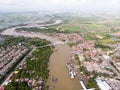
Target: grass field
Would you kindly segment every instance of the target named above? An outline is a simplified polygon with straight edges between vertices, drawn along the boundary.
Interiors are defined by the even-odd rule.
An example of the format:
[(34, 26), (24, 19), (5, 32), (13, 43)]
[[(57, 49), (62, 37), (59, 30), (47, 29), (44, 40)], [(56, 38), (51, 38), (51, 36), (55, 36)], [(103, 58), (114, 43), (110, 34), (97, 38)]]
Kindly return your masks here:
[(102, 39), (104, 40), (99, 40), (100, 43), (107, 44), (114, 43), (114, 41), (110, 39)]
[(63, 27), (63, 30), (78, 31), (86, 31), (84, 32), (89, 31), (96, 31), (100, 30), (101, 31), (108, 30), (108, 28), (107, 27), (103, 25), (93, 24), (82, 24), (76, 23), (78, 24), (71, 23), (73, 24), (64, 24), (60, 27)]
[(86, 32), (90, 32), (93, 31), (91, 32), (102, 31), (108, 31), (109, 30), (107, 26), (103, 24), (100, 23), (101, 21), (95, 19), (83, 18), (70, 18), (70, 19), (66, 21), (62, 24), (57, 26), (52, 26), (52, 28), (59, 28), (63, 30), (67, 30), (75, 32), (78, 31)]

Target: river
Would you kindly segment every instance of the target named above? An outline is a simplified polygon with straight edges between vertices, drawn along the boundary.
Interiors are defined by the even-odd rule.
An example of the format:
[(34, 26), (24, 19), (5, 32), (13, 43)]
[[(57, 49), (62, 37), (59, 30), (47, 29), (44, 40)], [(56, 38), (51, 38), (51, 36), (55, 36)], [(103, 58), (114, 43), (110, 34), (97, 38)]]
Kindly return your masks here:
[(66, 66), (67, 61), (69, 60), (70, 54), (70, 48), (69, 46), (65, 44), (66, 45), (57, 45), (55, 46), (55, 50), (53, 54), (51, 55), (49, 65), (50, 72), (50, 76), (52, 76), (58, 78), (58, 81), (55, 85), (53, 89), (50, 90), (81, 90), (81, 87), (78, 79), (77, 78), (75, 79), (70, 79), (67, 67)]
[[(66, 44), (57, 44), (56, 46), (55, 44), (55, 49), (53, 53), (50, 58), (49, 65), (50, 73), (50, 77), (52, 76), (57, 78), (58, 79), (57, 83), (54, 84), (54, 88), (50, 89), (53, 90), (81, 90), (81, 88), (78, 78), (72, 79), (70, 79), (69, 74), (67, 69), (66, 64), (69, 59), (70, 55), (70, 47)], [(45, 39), (51, 41), (53, 43), (60, 41), (59, 39), (55, 38), (54, 38), (51, 36), (44, 35), (40, 33), (30, 33), (26, 32), (26, 33), (17, 32), (16, 33), (15, 28), (12, 28), (8, 29), (1, 33), (1, 35), (10, 35), (17, 36), (32, 37), (30, 38), (37, 37), (43, 39)]]

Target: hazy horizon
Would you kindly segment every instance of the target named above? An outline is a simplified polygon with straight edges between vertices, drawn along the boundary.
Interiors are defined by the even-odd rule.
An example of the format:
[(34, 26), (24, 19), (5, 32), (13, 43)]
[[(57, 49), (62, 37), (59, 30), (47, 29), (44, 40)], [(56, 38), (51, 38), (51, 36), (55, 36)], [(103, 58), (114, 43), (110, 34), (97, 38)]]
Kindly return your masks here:
[(3, 0), (5, 1), (1, 0), (0, 1), (0, 12), (18, 12), (35, 11), (63, 11), (76, 12), (80, 12), (84, 11), (85, 12), (115, 12), (120, 13), (120, 4), (119, 6), (120, 0), (98, 0), (100, 1), (96, 0)]

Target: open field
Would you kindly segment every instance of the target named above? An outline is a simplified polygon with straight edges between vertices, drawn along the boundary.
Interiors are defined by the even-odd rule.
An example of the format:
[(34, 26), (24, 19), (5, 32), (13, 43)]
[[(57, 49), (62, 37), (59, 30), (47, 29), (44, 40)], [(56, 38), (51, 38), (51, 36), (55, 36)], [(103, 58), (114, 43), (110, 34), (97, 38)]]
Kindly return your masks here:
[(120, 23), (120, 21), (119, 20), (109, 19), (94, 18), (93, 19), (89, 18), (85, 18), (79, 17), (80, 18), (76, 17), (72, 17), (74, 18), (71, 18), (65, 21), (63, 24), (55, 26), (50, 26), (53, 28), (59, 28), (59, 29), (64, 31), (67, 30), (75, 32), (77, 31), (78, 33), (78, 31), (83, 32), (98, 32), (96, 31), (103, 32), (107, 32), (111, 29), (109, 28), (119, 27)]

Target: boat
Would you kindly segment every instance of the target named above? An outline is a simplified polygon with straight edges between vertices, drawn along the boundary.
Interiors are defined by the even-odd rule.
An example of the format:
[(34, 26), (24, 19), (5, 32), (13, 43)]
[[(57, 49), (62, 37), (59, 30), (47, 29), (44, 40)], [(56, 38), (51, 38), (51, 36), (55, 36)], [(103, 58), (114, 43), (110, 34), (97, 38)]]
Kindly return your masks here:
[(69, 63), (66, 64), (69, 71), (69, 74), (71, 79), (75, 78), (76, 74), (76, 73), (73, 68), (73, 66)]

